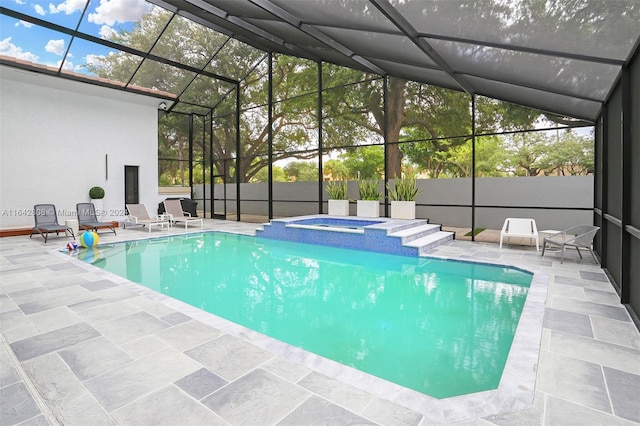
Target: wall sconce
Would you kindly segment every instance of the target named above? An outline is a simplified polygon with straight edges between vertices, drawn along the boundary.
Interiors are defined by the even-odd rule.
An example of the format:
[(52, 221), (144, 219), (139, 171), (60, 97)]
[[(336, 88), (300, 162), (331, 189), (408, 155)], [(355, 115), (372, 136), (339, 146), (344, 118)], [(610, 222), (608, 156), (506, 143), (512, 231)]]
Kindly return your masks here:
[(166, 102), (161, 102), (158, 106), (159, 109), (165, 111), (166, 111), (168, 107)]

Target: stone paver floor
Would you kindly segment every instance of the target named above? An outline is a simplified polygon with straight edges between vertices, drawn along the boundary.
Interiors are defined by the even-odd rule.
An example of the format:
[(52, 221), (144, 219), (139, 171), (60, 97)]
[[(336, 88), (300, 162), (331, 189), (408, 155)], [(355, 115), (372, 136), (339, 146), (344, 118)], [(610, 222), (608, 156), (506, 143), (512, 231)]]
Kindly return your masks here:
[[(640, 407), (636, 400), (640, 386), (640, 335), (602, 270), (587, 256), (580, 261), (576, 253), (568, 253), (562, 266), (552, 252), (543, 258), (532, 247), (509, 244), (500, 251), (495, 241), (454, 241), (431, 251), (432, 256), (514, 265), (545, 277), (546, 301), (537, 320), (542, 325), (535, 348), (529, 351), (536, 358), (533, 403), (511, 407), (491, 407), (488, 415), (472, 403), (432, 412), (402, 392), (382, 394), (376, 386), (367, 387), (330, 364), (297, 352), (289, 354), (257, 333), (244, 332), (225, 321), (126, 281), (56, 251), (65, 246), (69, 239), (52, 239), (46, 245), (37, 236), (0, 238), (0, 425), (226, 425), (277, 425), (332, 424), (427, 425), (445, 423), (471, 425), (640, 425)], [(206, 219), (205, 228), (251, 235), (260, 224)], [(102, 243), (149, 237), (145, 229), (119, 229), (117, 235), (101, 233)], [(181, 227), (173, 227), (170, 234), (184, 233)]]

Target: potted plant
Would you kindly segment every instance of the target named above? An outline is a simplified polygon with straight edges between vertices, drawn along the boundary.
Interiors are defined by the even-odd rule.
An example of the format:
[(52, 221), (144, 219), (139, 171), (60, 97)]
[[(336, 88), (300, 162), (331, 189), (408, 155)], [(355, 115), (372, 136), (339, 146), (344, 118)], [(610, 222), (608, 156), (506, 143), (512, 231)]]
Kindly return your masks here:
[(380, 192), (378, 188), (379, 183), (378, 179), (366, 179), (358, 181), (359, 198), (357, 201), (357, 216), (362, 217), (379, 217), (379, 204)]
[(394, 178), (393, 186), (388, 183), (386, 184), (389, 197), (391, 201), (391, 218), (406, 219), (415, 219), (415, 197), (420, 193), (415, 176), (410, 176), (406, 177)]
[(104, 208), (103, 199), (105, 195), (105, 192), (103, 188), (99, 186), (92, 186), (89, 191), (89, 196), (91, 200), (91, 203), (93, 203), (96, 211), (96, 217), (101, 218)]
[(345, 216), (349, 216), (349, 201), (347, 197), (347, 181), (331, 181), (327, 183), (326, 188), (325, 188), (329, 196), (328, 207), (328, 215)]

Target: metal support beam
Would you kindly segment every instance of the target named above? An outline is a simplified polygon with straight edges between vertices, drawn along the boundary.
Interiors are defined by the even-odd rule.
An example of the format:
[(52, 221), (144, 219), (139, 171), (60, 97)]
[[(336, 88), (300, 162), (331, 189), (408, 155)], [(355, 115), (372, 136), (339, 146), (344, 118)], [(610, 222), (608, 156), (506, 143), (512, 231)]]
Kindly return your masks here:
[(318, 77), (317, 82), (318, 102), (317, 106), (318, 128), (318, 202), (318, 213), (322, 215), (323, 209), (323, 133), (323, 118), (322, 114), (323, 110), (323, 95), (322, 88), (323, 90), (322, 69), (322, 62), (318, 62)]
[(418, 31), (386, 0), (368, 0), (372, 4), (383, 14), (410, 40), (424, 53), (434, 62), (440, 66), (442, 70), (457, 82), (460, 87), (470, 95), (474, 95), (475, 91), (469, 83), (461, 76), (455, 73), (451, 66), (448, 63), (425, 39), (419, 37)]
[(632, 234), (628, 231), (627, 226), (632, 224), (632, 195), (633, 181), (632, 168), (633, 164), (632, 137), (632, 86), (629, 66), (624, 66), (622, 70), (621, 82), (622, 102), (621, 108), (622, 110), (621, 160), (620, 169), (622, 173), (621, 220), (621, 269), (620, 289), (621, 303), (626, 304), (630, 304), (631, 288), (631, 244)]
[(475, 225), (476, 202), (476, 119), (476, 100), (475, 95), (471, 95), (471, 106), (472, 142), (472, 176), (471, 183), (472, 181), (471, 202), (471, 240), (475, 242), (475, 231), (476, 223)]
[(146, 59), (150, 59), (158, 62), (191, 72), (197, 73), (233, 84), (237, 84), (238, 81), (227, 77), (206, 71), (187, 65), (145, 52), (123, 45), (119, 44), (97, 37), (77, 31), (46, 21), (5, 8), (0, 6), (0, 14), (5, 15), (46, 28), (98, 44), (120, 51), (132, 54)]
[(611, 228), (606, 216), (609, 212), (609, 205), (607, 196), (609, 181), (609, 169), (608, 165), (609, 147), (609, 109), (608, 104), (605, 104), (602, 110), (601, 115), (603, 118), (601, 151), (600, 155), (601, 173), (601, 198), (602, 202), (601, 207), (602, 215), (601, 244), (601, 251), (600, 256), (602, 268), (608, 269), (608, 245), (607, 238)]
[(384, 157), (384, 216), (389, 218), (389, 201), (387, 185), (389, 180), (388, 175), (389, 170), (388, 159), (388, 113), (388, 77), (383, 78), (383, 129)]
[(248, 0), (252, 3), (270, 13), (276, 17), (321, 42), (330, 48), (357, 62), (373, 73), (381, 75), (386, 75), (386, 71), (362, 57), (356, 54), (345, 46), (313, 27), (304, 23), (295, 16), (268, 0)]
[(236, 87), (236, 120), (235, 124), (236, 132), (236, 161), (235, 170), (236, 192), (236, 220), (241, 221), (241, 187), (240, 183), (241, 149), (240, 126), (240, 88), (238, 84)]
[(190, 190), (191, 197), (192, 199), (194, 194), (193, 187), (193, 165), (194, 133), (194, 118), (193, 114), (189, 114), (188, 127), (188, 182)]
[(268, 65), (268, 111), (268, 136), (267, 134), (268, 140), (268, 218), (273, 220), (273, 54), (269, 52), (267, 65)]

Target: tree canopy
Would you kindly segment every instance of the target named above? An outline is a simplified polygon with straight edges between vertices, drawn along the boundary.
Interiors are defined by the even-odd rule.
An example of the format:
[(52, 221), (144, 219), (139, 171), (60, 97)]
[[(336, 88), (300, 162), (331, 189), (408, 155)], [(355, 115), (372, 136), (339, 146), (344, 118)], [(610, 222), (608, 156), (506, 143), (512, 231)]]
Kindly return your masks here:
[[(337, 176), (346, 174), (349, 178), (383, 176), (385, 151), (382, 145), (386, 140), (387, 178), (400, 176), (407, 164), (429, 177), (459, 177), (471, 174), (472, 134), (488, 136), (476, 137), (476, 175), (484, 176), (588, 173), (592, 167), (592, 142), (565, 132), (560, 140), (553, 141), (543, 133), (518, 133), (506, 138), (492, 134), (501, 132), (532, 130), (544, 123), (565, 122), (565, 118), (546, 115), (540, 111), (482, 97), (475, 99), (475, 130), (471, 97), (465, 93), (391, 77), (387, 80), (385, 97), (383, 79), (379, 76), (325, 63), (321, 66), (310, 60), (275, 54), (273, 60), (272, 158), (274, 162), (287, 159), (315, 163), (312, 171), (293, 161), (283, 168), (286, 178), (317, 180), (319, 155), (339, 160), (344, 168), (328, 162), (322, 166)], [(155, 38), (166, 26), (169, 12), (156, 8), (141, 19), (131, 31), (119, 31), (108, 36), (111, 40), (144, 51), (153, 45), (152, 53), (209, 73), (204, 75), (150, 59), (142, 60), (123, 51), (100, 58), (89, 65), (91, 71), (102, 77), (121, 81), (137, 68), (131, 83), (176, 94), (180, 101), (175, 111), (161, 115), (159, 122), (159, 172), (164, 184), (185, 184), (185, 170), (188, 166), (189, 117), (178, 112), (197, 111), (198, 141), (193, 147), (193, 158), (198, 167), (205, 170), (211, 155), (216, 173), (225, 176), (226, 181), (262, 181), (269, 162), (268, 56), (263, 52), (181, 17), (173, 18), (157, 45), (153, 46)], [(318, 124), (322, 117), (322, 153), (318, 152), (320, 133)], [(236, 116), (236, 91), (240, 98), (240, 115)], [(237, 125), (240, 133), (240, 152), (236, 152)], [(318, 92), (318, 74), (322, 71), (322, 92)], [(214, 145), (209, 156), (207, 145), (212, 136)], [(204, 176), (202, 170), (194, 176)]]

